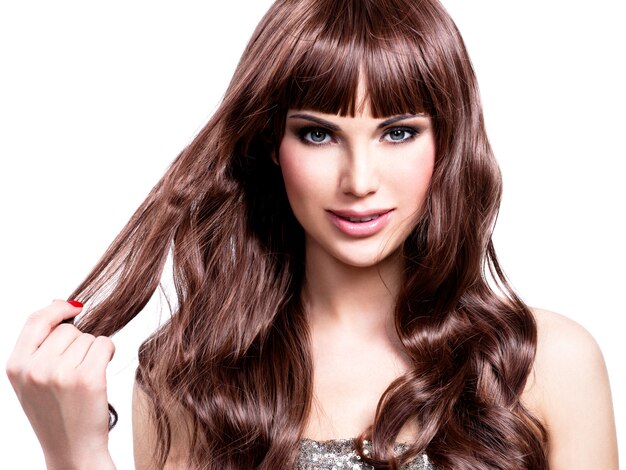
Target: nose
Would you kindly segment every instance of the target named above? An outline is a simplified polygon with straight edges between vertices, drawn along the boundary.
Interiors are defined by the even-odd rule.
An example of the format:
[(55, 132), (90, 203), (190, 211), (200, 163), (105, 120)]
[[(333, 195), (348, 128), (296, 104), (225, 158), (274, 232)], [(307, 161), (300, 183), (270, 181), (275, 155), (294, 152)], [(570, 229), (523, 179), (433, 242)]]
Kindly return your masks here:
[(355, 149), (351, 149), (347, 151), (344, 159), (344, 164), (341, 172), (340, 189), (345, 194), (350, 194), (359, 197), (364, 197), (375, 192), (379, 189), (380, 179), (378, 164), (373, 151), (365, 146)]

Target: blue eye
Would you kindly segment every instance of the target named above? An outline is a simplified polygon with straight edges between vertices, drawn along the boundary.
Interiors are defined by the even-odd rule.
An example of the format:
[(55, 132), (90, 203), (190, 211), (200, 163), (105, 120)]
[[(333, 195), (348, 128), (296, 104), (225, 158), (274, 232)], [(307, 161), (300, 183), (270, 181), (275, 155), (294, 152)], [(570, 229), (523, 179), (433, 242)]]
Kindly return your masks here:
[(329, 133), (323, 129), (319, 128), (305, 128), (300, 131), (300, 138), (306, 143), (314, 144), (315, 145), (324, 144), (330, 141), (331, 137)]
[(417, 134), (417, 131), (414, 129), (403, 127), (397, 127), (399, 128), (394, 128), (385, 133), (384, 138), (386, 140), (394, 143), (398, 143), (410, 140)]

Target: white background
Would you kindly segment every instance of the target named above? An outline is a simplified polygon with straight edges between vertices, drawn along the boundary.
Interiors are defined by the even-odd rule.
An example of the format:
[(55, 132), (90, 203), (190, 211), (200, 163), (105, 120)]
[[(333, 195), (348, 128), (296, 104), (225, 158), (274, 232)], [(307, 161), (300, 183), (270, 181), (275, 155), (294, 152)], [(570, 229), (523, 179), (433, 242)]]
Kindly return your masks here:
[[(175, 156), (186, 145), (215, 109), (255, 24), (270, 4), (267, 0), (220, 2), (169, 2), (125, 1), (95, 2), (26, 0), (0, 3), (0, 194), (2, 230), (0, 272), (3, 326), (0, 332), (0, 358), (4, 364), (25, 317), (32, 311), (70, 293), (95, 262)], [(564, 313), (588, 328), (603, 348), (611, 377), (622, 455), (626, 446), (626, 382), (624, 370), (624, 288), (626, 260), (624, 245), (625, 162), (625, 13), (620, 1), (598, 0), (594, 2), (531, 0), (520, 2), (446, 0), (445, 4), (462, 31), (481, 84), (488, 131), (504, 174), (505, 194), (495, 240), (501, 261), (512, 282), (527, 303)], [(111, 434), (111, 450), (119, 469), (132, 468), (130, 401), (136, 347), (158, 322), (155, 305), (115, 338), (117, 354), (109, 369), (110, 400), (120, 412), (120, 424)], [(2, 468), (43, 468), (39, 446), (3, 373), (0, 385)]]

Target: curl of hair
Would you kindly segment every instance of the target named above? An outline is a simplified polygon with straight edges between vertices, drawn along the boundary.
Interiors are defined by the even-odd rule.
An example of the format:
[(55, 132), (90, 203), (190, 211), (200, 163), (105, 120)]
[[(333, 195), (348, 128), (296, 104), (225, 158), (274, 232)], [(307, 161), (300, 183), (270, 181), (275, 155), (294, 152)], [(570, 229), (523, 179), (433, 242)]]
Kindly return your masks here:
[[(519, 401), (536, 354), (536, 326), (530, 311), (509, 287), (498, 265), (491, 239), (501, 195), (501, 178), (486, 136), (475, 76), (462, 40), (452, 21), (437, 0), (279, 0), (273, 5), (253, 34), (218, 110), (188, 147), (180, 154), (72, 297), (90, 305), (78, 326), (96, 335), (113, 335), (140, 312), (158, 287), (167, 258), (171, 253), (177, 300), (175, 314), (140, 346), (137, 381), (151, 400), (158, 439), (157, 460), (164, 464), (170, 451), (173, 403), (191, 419), (190, 467), (207, 469), (290, 468), (296, 463), (298, 444), (311, 408), (312, 372), (307, 321), (299, 298), (304, 281), (304, 234), (289, 208), (280, 171), (272, 162), (282, 138), (287, 109), (294, 108), (349, 115), (356, 114), (359, 82), (365, 83), (371, 112), (375, 117), (424, 112), (432, 118), (438, 154), (424, 214), (403, 247), (406, 262), (405, 279), (395, 310), (396, 329), (413, 368), (390, 385), (379, 402), (374, 423), (354, 441), (363, 460), (377, 468), (397, 469), (424, 450), (440, 469), (547, 469), (546, 429)], [(404, 454), (395, 456), (392, 447), (401, 428), (412, 421), (420, 432)], [(371, 439), (374, 452), (364, 456), (361, 440)], [(489, 274), (497, 281), (501, 296), (488, 285)]]

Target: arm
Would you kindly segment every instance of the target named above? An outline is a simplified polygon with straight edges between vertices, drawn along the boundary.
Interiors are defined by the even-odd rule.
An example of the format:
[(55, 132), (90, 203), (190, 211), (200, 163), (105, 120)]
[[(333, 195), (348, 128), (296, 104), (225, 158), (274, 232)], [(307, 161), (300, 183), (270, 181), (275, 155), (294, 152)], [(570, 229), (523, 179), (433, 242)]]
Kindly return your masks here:
[(617, 443), (611, 396), (607, 372), (603, 357), (597, 344), (588, 332), (575, 322), (551, 312), (536, 310), (535, 315), (538, 327), (538, 342), (536, 359), (525, 395), (528, 406), (540, 416), (547, 429), (549, 437), (549, 460), (551, 470), (570, 470), (596, 468), (618, 470)]
[(42, 447), (48, 469), (108, 469), (115, 468), (108, 451), (108, 424), (109, 418), (106, 388), (106, 368), (113, 355), (114, 347), (110, 339), (82, 333), (72, 325), (60, 323), (77, 315), (81, 308), (62, 301), (55, 301), (52, 305), (34, 313), (27, 321), (6, 366), (7, 375)]

